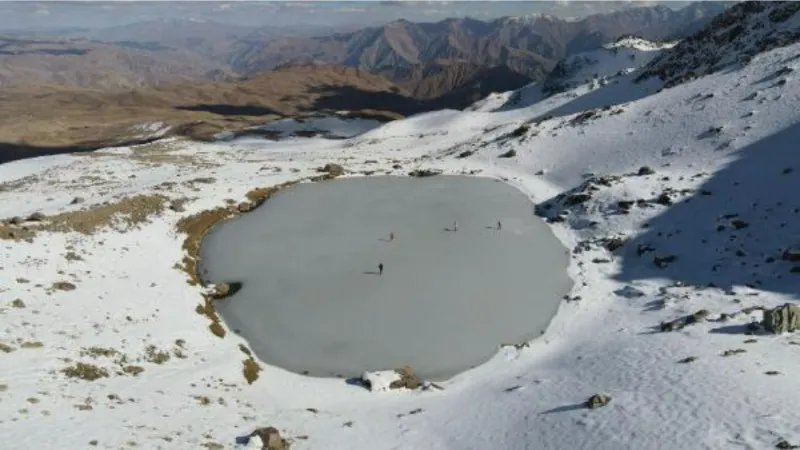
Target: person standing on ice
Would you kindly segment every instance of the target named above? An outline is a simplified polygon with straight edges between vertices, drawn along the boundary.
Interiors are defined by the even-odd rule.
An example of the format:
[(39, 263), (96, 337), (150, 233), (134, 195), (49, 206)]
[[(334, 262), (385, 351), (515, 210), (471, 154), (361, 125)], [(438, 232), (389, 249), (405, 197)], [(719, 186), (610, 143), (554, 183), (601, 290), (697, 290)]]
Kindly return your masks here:
[(497, 224), (497, 230), (501, 230), (502, 228), (501, 220), (500, 222), (498, 219)]
[(390, 242), (394, 240), (395, 234), (394, 236), (394, 232), (390, 232), (389, 242), (390, 240)]
[(454, 221), (453, 224), (453, 231), (456, 232), (458, 231), (458, 225), (457, 221)]
[(378, 267), (379, 269), (379, 275), (382, 275), (383, 273), (384, 267), (383, 263), (379, 263)]

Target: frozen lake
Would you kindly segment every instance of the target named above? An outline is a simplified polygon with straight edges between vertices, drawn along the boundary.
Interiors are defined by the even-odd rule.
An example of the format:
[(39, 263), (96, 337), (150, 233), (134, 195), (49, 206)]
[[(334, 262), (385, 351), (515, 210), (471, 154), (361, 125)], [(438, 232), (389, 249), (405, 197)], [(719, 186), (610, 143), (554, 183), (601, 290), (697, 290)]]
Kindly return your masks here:
[[(437, 176), (428, 178), (370, 177), (301, 184), (282, 190), (256, 210), (217, 226), (205, 239), (201, 251), (207, 281), (243, 282), (243, 288), (234, 296), (216, 303), (218, 312), (230, 329), (239, 330), (262, 361), (296, 372), (319, 376), (359, 376), (365, 370), (391, 369), (410, 364), (419, 375), (429, 379), (444, 379), (487, 361), (503, 343), (522, 343), (542, 334), (572, 283), (566, 273), (568, 253), (543, 222), (534, 216), (532, 202), (515, 188), (489, 178)], [(378, 263), (385, 265), (383, 275), (378, 275)], [(457, 220), (458, 232), (448, 230)]]

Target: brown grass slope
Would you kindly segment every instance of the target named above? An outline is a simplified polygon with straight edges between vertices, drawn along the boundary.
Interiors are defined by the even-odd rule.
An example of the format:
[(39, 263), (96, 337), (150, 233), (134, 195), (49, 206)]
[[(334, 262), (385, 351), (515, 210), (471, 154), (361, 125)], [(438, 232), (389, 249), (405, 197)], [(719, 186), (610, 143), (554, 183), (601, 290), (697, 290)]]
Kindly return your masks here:
[(86, 150), (147, 140), (148, 136), (135, 126), (159, 121), (174, 127), (171, 133), (197, 139), (208, 139), (222, 130), (237, 130), (282, 116), (311, 111), (348, 111), (380, 117), (388, 120), (419, 111), (420, 104), (395, 85), (384, 78), (357, 69), (332, 66), (305, 66), (285, 68), (233, 83), (183, 83), (113, 91), (47, 84), (15, 86), (0, 90), (0, 162), (12, 160), (31, 155)]

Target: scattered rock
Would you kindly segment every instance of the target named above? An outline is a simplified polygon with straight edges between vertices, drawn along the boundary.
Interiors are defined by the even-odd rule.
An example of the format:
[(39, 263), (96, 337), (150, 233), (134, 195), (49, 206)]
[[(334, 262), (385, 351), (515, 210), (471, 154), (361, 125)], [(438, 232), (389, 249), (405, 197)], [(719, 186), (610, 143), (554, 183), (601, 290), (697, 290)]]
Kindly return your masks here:
[(439, 175), (443, 173), (443, 171), (439, 169), (416, 169), (418, 170), (411, 171), (408, 175), (412, 177), (427, 177)]
[(594, 409), (602, 407), (607, 405), (611, 401), (611, 397), (604, 394), (596, 394), (587, 399), (586, 406), (590, 409)]
[(746, 351), (745, 349), (732, 349), (728, 350), (725, 350), (722, 354), (721, 356), (726, 357), (727, 357), (743, 353), (747, 352)]
[(168, 207), (171, 210), (175, 212), (183, 212), (186, 210), (184, 206), (185, 201), (176, 200), (172, 200), (174, 201), (171, 201)]
[(74, 365), (62, 369), (62, 373), (68, 377), (73, 378), (77, 378), (88, 381), (94, 381), (98, 379), (108, 377), (109, 375), (108, 371), (105, 369), (92, 364), (78, 362)]
[(792, 332), (800, 330), (800, 306), (787, 303), (773, 309), (764, 310), (763, 315), (762, 324), (765, 329), (773, 333), (778, 334), (786, 332)]
[(8, 220), (8, 223), (11, 225), (18, 225), (22, 224), (24, 220), (20, 217), (19, 216), (15, 216)]
[(765, 375), (775, 376), (773, 375), (780, 375), (780, 373), (781, 372), (772, 370), (771, 371), (767, 371), (766, 370)]
[(52, 289), (57, 290), (67, 291), (71, 291), (76, 289), (76, 287), (73, 283), (64, 281), (60, 281), (58, 282), (54, 282), (51, 287)]
[(29, 221), (34, 222), (39, 222), (45, 220), (46, 216), (42, 213), (41, 212), (37, 212), (32, 214), (25, 220)]
[(511, 149), (499, 155), (498, 157), (503, 158), (511, 158), (516, 156), (517, 154), (516, 150), (512, 149)]
[(687, 364), (696, 361), (698, 358), (694, 356), (690, 356), (690, 357), (685, 358), (678, 361), (678, 363), (685, 364)]
[(15, 308), (25, 308), (26, 306), (24, 302), (20, 299), (16, 299), (12, 301), (11, 306)]
[(83, 197), (77, 196), (75, 197), (74, 197), (70, 203), (72, 205), (80, 204), (85, 202), (85, 200)]
[(629, 298), (635, 298), (644, 296), (645, 294), (644, 292), (629, 285), (622, 288), (614, 291), (614, 294), (622, 297)]
[(679, 330), (689, 325), (697, 323), (707, 318), (710, 314), (709, 310), (701, 309), (690, 315), (685, 316), (669, 322), (662, 322), (659, 329), (663, 332), (674, 331)]

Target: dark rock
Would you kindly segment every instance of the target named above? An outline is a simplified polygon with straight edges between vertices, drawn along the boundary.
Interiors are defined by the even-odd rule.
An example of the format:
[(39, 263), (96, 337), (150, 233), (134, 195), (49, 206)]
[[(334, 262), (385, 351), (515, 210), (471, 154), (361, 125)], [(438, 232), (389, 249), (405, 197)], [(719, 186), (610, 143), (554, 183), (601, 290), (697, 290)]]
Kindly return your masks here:
[(525, 124), (523, 124), (512, 132), (511, 135), (514, 137), (520, 137), (524, 135), (529, 131), (530, 127), (529, 125)]
[(628, 211), (631, 209), (635, 202), (631, 201), (622, 200), (617, 202), (617, 204), (620, 209), (624, 211)]
[(659, 325), (662, 332), (677, 331), (689, 325), (694, 324), (706, 319), (710, 315), (709, 311), (703, 309), (697, 311), (693, 314), (682, 317), (669, 322), (663, 322)]
[(503, 158), (511, 158), (516, 156), (516, 150), (512, 149), (505, 152), (498, 156), (498, 157)]
[(663, 269), (667, 267), (670, 263), (674, 262), (678, 259), (677, 256), (673, 255), (667, 255), (669, 256), (659, 257), (655, 256), (653, 261), (655, 265), (659, 268)]
[(443, 173), (443, 171), (439, 169), (416, 169), (418, 170), (411, 171), (408, 175), (412, 177), (427, 177), (439, 175)]
[(467, 150), (460, 153), (457, 157), (460, 158), (466, 158), (474, 154), (474, 151)]
[(572, 206), (580, 204), (588, 201), (592, 197), (588, 194), (573, 194), (568, 196), (564, 202), (565, 206)]
[(638, 170), (637, 174), (638, 176), (642, 176), (651, 175), (655, 173), (655, 171), (651, 168), (647, 166), (643, 166)]
[(86, 200), (82, 197), (79, 196), (75, 197), (74, 197), (70, 204), (73, 205), (79, 204), (84, 202)]
[(345, 173), (345, 169), (341, 165), (333, 163), (328, 163), (323, 167), (316, 170), (319, 172), (327, 173), (330, 175), (335, 177), (343, 175)]
[(603, 394), (596, 394), (587, 399), (586, 406), (590, 409), (594, 409), (602, 407), (607, 405), (611, 401), (611, 397), (607, 395)]
[(178, 201), (176, 200), (169, 203), (169, 209), (175, 212), (184, 212), (185, 208), (182, 201)]
[(666, 206), (672, 205), (672, 200), (668, 194), (667, 193), (663, 193), (659, 195), (655, 201), (657, 203)]
[(22, 222), (23, 224), (23, 219), (21, 217), (17, 216), (15, 216), (8, 220), (8, 223), (12, 225), (20, 225)]
[(781, 306), (763, 312), (762, 324), (765, 329), (773, 333), (778, 334), (786, 332), (792, 332), (800, 330), (800, 306), (787, 303)]
[(731, 225), (737, 230), (745, 228), (749, 226), (750, 225), (746, 222), (740, 219), (736, 219), (731, 222)]
[(796, 262), (800, 262), (800, 251), (792, 250), (785, 250), (782, 255), (781, 259), (785, 261)]
[(619, 249), (623, 247), (625, 243), (624, 239), (620, 237), (614, 237), (606, 240), (604, 245), (607, 250), (611, 252), (614, 252)]
[(41, 212), (37, 212), (32, 214), (25, 220), (29, 221), (38, 222), (45, 220), (46, 216), (42, 213)]

